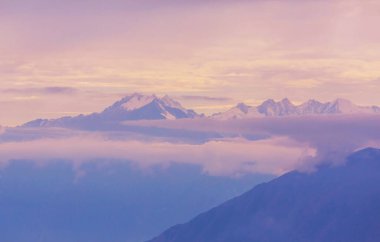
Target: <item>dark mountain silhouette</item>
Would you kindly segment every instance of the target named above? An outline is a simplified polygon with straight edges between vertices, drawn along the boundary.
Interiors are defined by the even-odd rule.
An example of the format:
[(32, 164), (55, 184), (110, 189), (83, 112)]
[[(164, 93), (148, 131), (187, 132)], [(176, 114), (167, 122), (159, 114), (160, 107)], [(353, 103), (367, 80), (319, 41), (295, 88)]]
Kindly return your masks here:
[(317, 171), (310, 173), (290, 172), (270, 182), (259, 185), (250, 191), (215, 208), (197, 217), (188, 223), (171, 228), (150, 242), (289, 242), (376, 242), (380, 240), (380, 150), (369, 148), (355, 153), (348, 157), (345, 165), (319, 167)]

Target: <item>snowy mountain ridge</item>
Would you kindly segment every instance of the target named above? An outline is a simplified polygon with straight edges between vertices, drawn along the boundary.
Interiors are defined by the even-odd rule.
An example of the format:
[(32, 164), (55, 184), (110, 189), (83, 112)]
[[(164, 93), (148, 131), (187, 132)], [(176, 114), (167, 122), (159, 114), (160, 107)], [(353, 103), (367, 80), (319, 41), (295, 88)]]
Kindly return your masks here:
[[(169, 120), (182, 119), (205, 118), (204, 114), (199, 114), (192, 110), (184, 108), (180, 103), (166, 95), (162, 97), (154, 95), (146, 95), (138, 93), (134, 93), (123, 98), (116, 102), (99, 113), (95, 113), (87, 115), (81, 115), (73, 117), (64, 117), (56, 119), (40, 119), (34, 120), (23, 125), (23, 127), (68, 127), (85, 128), (111, 126), (124, 121), (133, 120)], [(211, 119), (222, 120), (238, 119), (260, 117), (279, 117), (292, 116), (315, 115), (359, 114), (380, 114), (380, 107), (374, 106), (357, 106), (350, 101), (345, 99), (337, 99), (331, 102), (323, 103), (317, 100), (311, 99), (299, 105), (295, 105), (289, 99), (285, 98), (280, 101), (269, 99), (257, 106), (250, 106), (244, 103), (240, 103), (225, 112), (217, 113), (207, 117)]]
[(321, 115), (344, 114), (380, 114), (380, 108), (376, 106), (357, 106), (348, 100), (339, 98), (331, 102), (323, 103), (317, 100), (311, 99), (299, 105), (294, 104), (288, 99), (286, 98), (276, 102), (274, 99), (268, 99), (258, 106), (250, 106), (243, 103), (240, 103), (236, 106), (225, 112), (214, 114), (210, 118), (223, 120), (256, 117), (275, 117), (290, 116), (313, 115)]
[(160, 98), (155, 95), (146, 95), (138, 93), (136, 93), (127, 96), (116, 102), (99, 113), (95, 113), (87, 115), (81, 115), (73, 117), (66, 117), (48, 120), (49, 119), (38, 119), (27, 123), (22, 126), (27, 127), (74, 127), (78, 128), (95, 126), (98, 127), (106, 126), (112, 124), (130, 120), (158, 120), (163, 119), (170, 120), (203, 117), (192, 110), (185, 109), (180, 103), (172, 99), (167, 95), (161, 98)]

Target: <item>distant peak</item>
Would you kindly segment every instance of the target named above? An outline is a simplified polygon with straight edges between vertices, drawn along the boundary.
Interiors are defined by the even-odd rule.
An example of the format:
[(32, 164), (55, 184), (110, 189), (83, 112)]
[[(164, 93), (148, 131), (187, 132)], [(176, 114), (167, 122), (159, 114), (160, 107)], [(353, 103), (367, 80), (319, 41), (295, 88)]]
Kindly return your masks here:
[(241, 107), (250, 107), (246, 104), (241, 102), (242, 103), (239, 103), (235, 106), (238, 107), (240, 108)]
[(380, 159), (380, 149), (369, 147), (362, 149), (355, 152), (348, 157), (348, 160), (351, 160), (363, 162), (365, 160), (375, 160), (378, 162), (380, 162), (379, 157)]
[(167, 101), (172, 101), (176, 102), (173, 98), (168, 95), (166, 95), (161, 98), (159, 99)]
[(272, 105), (276, 103), (274, 99), (269, 99), (265, 100), (262, 104), (263, 105)]
[(138, 109), (150, 103), (156, 99), (158, 98), (154, 95), (146, 95), (139, 93), (134, 93), (128, 96), (127, 96), (116, 103), (115, 104), (114, 106), (118, 106), (128, 111), (132, 111), (133, 110)]
[(309, 99), (306, 103), (312, 104), (317, 103), (321, 103), (315, 99)]
[[(149, 111), (155, 110), (157, 115), (156, 114), (155, 118), (163, 116), (166, 119), (184, 118), (189, 117), (194, 117), (199, 116), (194, 111), (185, 109), (181, 104), (167, 95), (160, 97), (153, 94), (149, 95), (149, 94), (134, 93), (129, 95), (118, 101), (109, 107), (104, 110), (105, 113), (122, 113), (122, 115), (127, 115), (128, 112), (136, 111), (146, 107)], [(147, 116), (152, 117), (152, 114), (146, 114)], [(158, 111), (160, 114), (158, 115)]]
[(183, 109), (182, 105), (178, 102), (171, 98), (170, 96), (166, 95), (164, 96), (160, 99), (162, 103), (166, 106), (170, 107), (175, 108)]
[(126, 96), (129, 97), (134, 97), (145, 96), (141, 93), (135, 92), (136, 93), (131, 93), (133, 94)]
[(350, 100), (342, 98), (337, 98), (334, 102), (334, 103), (339, 104), (352, 104), (352, 102)]
[(132, 99), (140, 99), (149, 97), (152, 98), (156, 98), (156, 96), (152, 94), (153, 95), (149, 95), (140, 93), (135, 92), (137, 93), (133, 93), (125, 96), (114, 104), (117, 104), (121, 105), (119, 104), (125, 103)]
[(153, 98), (157, 98), (158, 97), (154, 94), (148, 94), (138, 93), (134, 93), (129, 96), (131, 97), (140, 98), (149, 97)]
[(282, 104), (286, 106), (294, 106), (294, 105), (288, 98), (284, 98), (279, 102)]
[(273, 99), (267, 99), (267, 100), (263, 102), (261, 106), (271, 106), (278, 105), (293, 106), (293, 103), (287, 98), (283, 98), (281, 101), (277, 102)]
[(380, 149), (371, 147), (367, 147), (367, 148), (362, 149), (358, 151), (357, 151), (354, 153), (352, 154), (361, 154), (359, 153), (365, 154), (363, 153), (370, 154), (375, 154), (380, 155)]
[(249, 106), (244, 103), (239, 103), (236, 105), (236, 109), (237, 108), (243, 112), (246, 113), (249, 111), (250, 106)]

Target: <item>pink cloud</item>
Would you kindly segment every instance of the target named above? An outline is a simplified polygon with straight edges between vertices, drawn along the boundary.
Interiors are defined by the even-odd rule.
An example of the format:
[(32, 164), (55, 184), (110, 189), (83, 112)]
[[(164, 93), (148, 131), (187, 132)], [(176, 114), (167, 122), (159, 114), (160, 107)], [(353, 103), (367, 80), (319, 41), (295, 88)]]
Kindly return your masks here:
[(315, 150), (302, 143), (293, 141), (285, 137), (275, 137), (270, 139), (255, 141), (250, 141), (240, 138), (215, 140), (202, 144), (171, 143), (160, 141), (145, 142), (141, 141), (126, 141), (108, 140), (98, 135), (84, 135), (69, 138), (55, 139), (41, 139), (30, 141), (0, 143), (0, 158), (5, 166), (10, 160), (33, 160), (42, 165), (54, 159), (62, 159), (72, 161), (75, 168), (81, 164), (95, 159), (116, 160), (129, 160), (142, 169), (158, 165), (166, 166), (172, 163), (183, 163), (201, 166), (205, 172), (212, 175), (233, 176), (248, 173), (260, 173), (281, 174), (297, 167), (302, 160), (315, 154)]
[[(379, 128), (380, 116), (376, 115), (361, 116), (353, 115), (337, 115), (335, 116), (318, 116), (279, 118), (258, 118), (254, 119), (222, 121), (207, 119), (164, 121), (149, 121), (127, 122), (129, 132), (120, 131), (97, 133), (58, 129), (10, 129), (2, 135), (2, 141), (0, 145), (0, 159), (5, 166), (10, 160), (20, 159), (35, 160), (39, 165), (57, 159), (64, 159), (72, 162), (75, 167), (79, 167), (83, 163), (98, 159), (111, 160), (128, 160), (143, 169), (148, 169), (153, 166), (167, 166), (173, 163), (184, 163), (200, 166), (207, 174), (232, 176), (241, 174), (258, 172), (262, 173), (281, 174), (292, 169), (311, 170), (320, 162), (341, 163), (347, 155), (358, 149), (370, 146), (375, 147), (380, 147), (380, 132)], [(138, 129), (134, 132), (133, 126), (149, 126), (152, 130), (166, 128), (160, 132), (146, 133), (139, 133)], [(216, 139), (206, 135), (211, 131), (225, 138)], [(197, 137), (187, 136), (192, 131), (205, 139), (201, 142)], [(165, 131), (169, 137), (155, 136)]]
[(311, 147), (316, 149), (317, 153), (316, 159), (312, 162), (328, 161), (333, 162), (340, 162), (344, 160), (345, 156), (357, 149), (367, 146), (371, 144), (375, 147), (380, 147), (380, 128), (379, 130), (380, 119), (380, 115), (333, 115), (331, 116), (303, 116), (299, 117), (261, 118), (223, 121), (219, 121), (210, 119), (194, 120), (161, 121), (129, 122), (125, 124), (132, 125), (140, 125), (162, 127), (173, 129), (209, 132), (215, 132), (229, 135), (261, 137), (286, 137), (297, 142), (307, 144)]

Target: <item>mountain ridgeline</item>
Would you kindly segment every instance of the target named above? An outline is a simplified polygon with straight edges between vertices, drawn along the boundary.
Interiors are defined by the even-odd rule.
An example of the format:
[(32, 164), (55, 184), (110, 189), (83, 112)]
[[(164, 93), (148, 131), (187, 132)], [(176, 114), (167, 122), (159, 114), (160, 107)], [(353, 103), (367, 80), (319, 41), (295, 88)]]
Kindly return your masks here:
[(100, 127), (107, 128), (107, 126), (113, 126), (121, 122), (131, 120), (159, 120), (166, 119), (170, 120), (188, 118), (196, 118), (203, 117), (192, 110), (184, 109), (181, 104), (167, 96), (160, 98), (154, 95), (144, 95), (136, 93), (126, 97), (118, 101), (100, 113), (95, 113), (88, 115), (81, 115), (74, 117), (65, 117), (51, 120), (45, 119), (38, 119), (27, 123), (22, 126), (27, 127), (59, 127), (82, 128), (84, 127), (89, 128), (98, 128)]
[(348, 159), (345, 165), (335, 166), (326, 165), (319, 167), (317, 171), (310, 173), (290, 172), (270, 182), (259, 185), (246, 193), (200, 215), (187, 223), (173, 227), (149, 242), (279, 242), (335, 242), (339, 241), (350, 242), (379, 242), (380, 233), (380, 150), (369, 148), (352, 154)]
[(358, 106), (352, 103), (351, 101), (343, 99), (336, 99), (335, 101), (324, 103), (314, 100), (310, 100), (300, 105), (293, 104), (290, 100), (286, 98), (277, 102), (272, 99), (267, 100), (258, 106), (249, 106), (243, 103), (241, 103), (226, 112), (219, 113), (212, 115), (212, 118), (225, 120), (234, 119), (260, 117), (277, 117), (292, 116), (315, 115), (327, 115), (350, 114), (380, 114), (380, 107), (374, 106)]
[(183, 119), (206, 118), (221, 120), (262, 117), (279, 117), (292, 116), (315, 115), (361, 114), (380, 114), (380, 107), (374, 106), (357, 106), (348, 100), (340, 99), (330, 102), (324, 103), (314, 100), (310, 100), (300, 105), (295, 105), (287, 99), (282, 100), (277, 102), (271, 99), (267, 100), (258, 106), (251, 106), (241, 103), (229, 110), (209, 116), (199, 114), (192, 110), (184, 108), (181, 104), (168, 96), (158, 97), (155, 95), (146, 95), (135, 93), (118, 101), (100, 113), (95, 113), (87, 115), (81, 115), (73, 117), (66, 117), (55, 119), (40, 119), (34, 120), (23, 125), (23, 127), (46, 127), (85, 128), (100, 127), (105, 128), (109, 126), (114, 126), (124, 121), (133, 120), (168, 120)]

